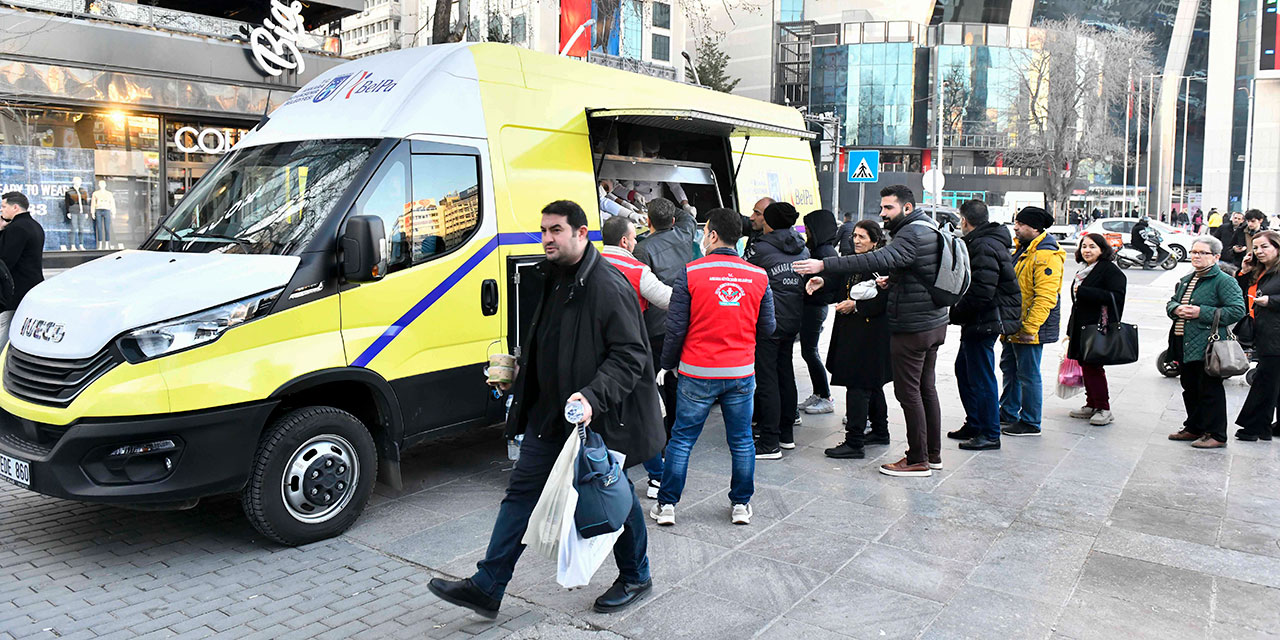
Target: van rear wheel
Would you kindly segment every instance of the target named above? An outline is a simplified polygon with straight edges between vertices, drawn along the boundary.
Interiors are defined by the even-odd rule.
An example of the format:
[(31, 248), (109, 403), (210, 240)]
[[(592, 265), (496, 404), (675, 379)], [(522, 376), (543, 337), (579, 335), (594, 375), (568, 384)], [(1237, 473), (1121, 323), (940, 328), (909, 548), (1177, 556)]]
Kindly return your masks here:
[(351, 526), (366, 507), (376, 476), (377, 456), (372, 436), (362, 422), (350, 413), (331, 407), (307, 407), (288, 412), (271, 423), (260, 442), (248, 483), (241, 496), (243, 509), (253, 526), (266, 537), (285, 545), (296, 546), (336, 536)]

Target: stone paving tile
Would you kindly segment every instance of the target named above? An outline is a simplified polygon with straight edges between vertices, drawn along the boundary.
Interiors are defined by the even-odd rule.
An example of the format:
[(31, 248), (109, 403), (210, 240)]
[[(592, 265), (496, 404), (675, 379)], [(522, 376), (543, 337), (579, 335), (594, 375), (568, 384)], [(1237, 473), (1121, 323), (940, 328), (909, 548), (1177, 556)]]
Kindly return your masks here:
[(1225, 578), (1231, 578), (1280, 589), (1280, 559), (1255, 555), (1237, 551), (1111, 528), (1103, 530), (1094, 545), (1094, 550)]
[(872, 543), (864, 549), (839, 571), (839, 576), (883, 587), (907, 594), (941, 603), (949, 602), (963, 584), (975, 565), (908, 550)]
[(1119, 500), (1109, 516), (1109, 525), (1115, 527), (1141, 533), (1211, 545), (1216, 541), (1223, 520), (1220, 516), (1170, 508), (1124, 500)]
[(880, 638), (896, 639), (913, 638), (934, 618), (943, 605), (866, 583), (842, 578), (833, 578), (819, 587), (785, 615), (789, 618), (810, 623), (831, 631), (850, 634), (854, 637), (869, 640)]
[(790, 608), (813, 589), (826, 580), (829, 574), (797, 565), (741, 552), (732, 552), (681, 583), (682, 588), (690, 589), (713, 595), (767, 611), (784, 611)]
[(1272, 588), (1226, 578), (1215, 578), (1215, 604), (1213, 612), (1214, 623), (1250, 628), (1259, 632), (1280, 633), (1280, 589)]
[(839, 534), (799, 526), (784, 521), (775, 524), (740, 547), (743, 551), (820, 571), (826, 573), (833, 573), (846, 564), (867, 545), (866, 541)]
[(1086, 559), (1094, 538), (1069, 532), (1016, 522), (993, 545), (982, 562), (969, 577), (969, 583), (1054, 605), (1062, 605), (1070, 595), (1074, 583)]
[(1178, 610), (1140, 604), (1080, 590), (1073, 596), (1055, 626), (1055, 631), (1066, 637), (1080, 640), (1096, 638), (1122, 638), (1140, 640), (1167, 640), (1171, 638), (1204, 638), (1208, 636), (1209, 620), (1186, 615)]
[(642, 638), (683, 638), (693, 640), (705, 640), (709, 638), (742, 638), (749, 637), (768, 624), (773, 618), (772, 614), (728, 600), (699, 592), (677, 588), (655, 599), (622, 621), (614, 630), (626, 636)]
[(1218, 543), (1222, 548), (1232, 549), (1265, 556), (1280, 557), (1280, 528), (1256, 523), (1228, 519), (1224, 519), (1219, 534)]
[(1090, 553), (1077, 584), (1077, 590), (1124, 600), (1140, 605), (1149, 605), (1177, 611), (1195, 617), (1208, 618), (1213, 604), (1214, 578), (1200, 573), (1099, 552)]
[(1081, 534), (1092, 536), (1104, 525), (1120, 495), (1120, 490), (1101, 486), (1082, 486), (1071, 481), (1057, 480), (1050, 478), (1033, 497), (1019, 517), (1019, 521)]
[(972, 585), (964, 585), (921, 636), (922, 640), (961, 640), (973, 638), (1009, 638), (1030, 639), (1045, 638), (1049, 636), (1060, 611), (1059, 607)]

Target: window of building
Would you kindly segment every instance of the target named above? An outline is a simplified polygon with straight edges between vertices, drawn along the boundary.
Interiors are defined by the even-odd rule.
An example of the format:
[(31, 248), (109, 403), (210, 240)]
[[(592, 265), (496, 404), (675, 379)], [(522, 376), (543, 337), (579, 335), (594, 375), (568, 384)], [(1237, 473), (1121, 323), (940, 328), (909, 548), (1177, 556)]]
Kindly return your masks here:
[(792, 22), (804, 20), (804, 0), (783, 0), (779, 5), (779, 22)]
[(412, 158), (413, 178), (413, 200), (411, 209), (406, 215), (412, 241), (412, 263), (418, 264), (453, 250), (465, 243), (480, 225), (480, 201), (478, 163), (476, 156), (456, 155), (428, 155), (414, 154)]
[(1009, 27), (1009, 41), (1008, 46), (1012, 48), (1026, 48), (1028, 40), (1027, 35), (1027, 29), (1018, 27)]
[(942, 27), (942, 44), (947, 45), (959, 45), (963, 43), (963, 25), (959, 24), (944, 24)]
[(1004, 47), (1008, 45), (1008, 27), (1000, 25), (989, 25), (987, 28), (987, 45), (994, 46)]
[(664, 61), (670, 61), (670, 37), (665, 35), (652, 34), (652, 53), (651, 57), (655, 60)]
[(526, 42), (527, 34), (527, 18), (523, 15), (518, 15), (511, 18), (511, 41), (515, 44), (522, 44)]
[(861, 43), (861, 23), (850, 23), (844, 25), (844, 44), (857, 44)]
[(657, 28), (667, 29), (671, 29), (671, 10), (670, 5), (662, 2), (653, 2), (653, 26)]
[(964, 42), (966, 45), (975, 46), (985, 45), (985, 40), (984, 25), (978, 24), (968, 24), (964, 26)]
[(888, 42), (906, 42), (910, 41), (910, 23), (903, 21), (888, 22)]
[(643, 0), (623, 0), (621, 7), (621, 18), (622, 22), (620, 56), (637, 60), (642, 59), (643, 39)]
[(869, 22), (863, 24), (863, 43), (881, 43), (885, 42), (886, 34), (886, 25), (882, 22)]

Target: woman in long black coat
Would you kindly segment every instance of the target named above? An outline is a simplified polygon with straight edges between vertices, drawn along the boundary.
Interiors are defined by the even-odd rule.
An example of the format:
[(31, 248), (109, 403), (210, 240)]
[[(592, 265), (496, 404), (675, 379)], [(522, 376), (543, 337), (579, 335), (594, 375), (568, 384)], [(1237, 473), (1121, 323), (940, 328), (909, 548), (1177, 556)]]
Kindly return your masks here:
[[(1101, 234), (1089, 234), (1081, 238), (1076, 255), (1077, 262), (1084, 266), (1076, 275), (1070, 287), (1073, 304), (1068, 326), (1069, 341), (1067, 355), (1070, 359), (1081, 360), (1083, 344), (1082, 335), (1084, 326), (1119, 322), (1123, 313), (1127, 283), (1126, 275), (1113, 263), (1113, 248)], [(1086, 405), (1080, 409), (1069, 412), (1072, 418), (1089, 419), (1093, 426), (1103, 426), (1111, 423), (1114, 419), (1110, 410), (1107, 380), (1102, 366), (1088, 365), (1081, 362), (1086, 393)]]
[(1259, 363), (1246, 400), (1235, 423), (1241, 427), (1235, 434), (1236, 438), (1244, 441), (1271, 440), (1273, 436), (1273, 417), (1280, 402), (1280, 235), (1273, 231), (1260, 231), (1252, 238), (1252, 249), (1246, 256), (1238, 279), (1245, 295), (1246, 307), (1253, 321), (1253, 344), (1254, 354)]
[[(889, 346), (890, 334), (886, 315), (887, 297), (885, 289), (864, 284), (874, 280), (877, 274), (853, 273), (846, 279), (837, 306), (826, 366), (831, 375), (831, 385), (846, 387), (846, 442), (824, 451), (827, 456), (835, 458), (865, 458), (864, 445), (889, 445), (888, 412), (883, 386), (892, 380)], [(855, 226), (853, 240), (855, 253), (866, 253), (882, 247), (885, 242), (885, 235), (879, 224), (871, 220), (861, 220)], [(869, 420), (872, 428), (870, 435), (863, 434)], [(849, 296), (861, 297), (872, 294), (870, 298), (855, 300)], [(811, 278), (820, 283), (822, 278)]]

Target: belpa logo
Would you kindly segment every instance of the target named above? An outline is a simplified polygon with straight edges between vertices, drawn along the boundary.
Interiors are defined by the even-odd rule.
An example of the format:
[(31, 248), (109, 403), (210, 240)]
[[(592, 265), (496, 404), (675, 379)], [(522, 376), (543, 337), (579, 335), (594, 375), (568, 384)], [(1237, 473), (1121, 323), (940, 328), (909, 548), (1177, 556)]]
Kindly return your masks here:
[(318, 103), (328, 98), (337, 93), (342, 86), (353, 74), (343, 74), (332, 79), (320, 90), (314, 95), (313, 102)]

